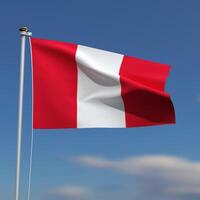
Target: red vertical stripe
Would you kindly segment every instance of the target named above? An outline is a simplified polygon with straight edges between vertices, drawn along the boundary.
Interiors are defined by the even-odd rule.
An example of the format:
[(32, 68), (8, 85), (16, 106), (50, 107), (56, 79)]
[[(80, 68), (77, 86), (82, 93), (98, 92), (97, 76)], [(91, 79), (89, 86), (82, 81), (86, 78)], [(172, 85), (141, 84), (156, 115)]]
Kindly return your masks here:
[(120, 70), (121, 92), (124, 103), (125, 109), (126, 127), (156, 125), (162, 124), (175, 123), (175, 115), (173, 105), (170, 98), (168, 94), (164, 92), (165, 83), (169, 72), (169, 66), (166, 65), (135, 58), (126, 56), (124, 56), (122, 64)]
[(75, 60), (75, 56), (77, 45), (71, 44), (64, 42), (59, 42), (55, 41), (32, 38), (31, 40), (32, 50), (33, 72), (33, 128), (43, 128), (47, 129), (56, 128), (76, 128), (77, 126), (77, 68)]

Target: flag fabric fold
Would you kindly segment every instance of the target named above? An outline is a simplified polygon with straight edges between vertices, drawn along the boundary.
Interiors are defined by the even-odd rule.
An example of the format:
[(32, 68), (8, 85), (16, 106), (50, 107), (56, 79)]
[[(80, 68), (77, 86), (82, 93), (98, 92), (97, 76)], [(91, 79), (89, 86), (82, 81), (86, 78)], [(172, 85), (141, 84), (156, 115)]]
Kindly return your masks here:
[(32, 53), (33, 81), (33, 128), (40, 129), (72, 128), (125, 127), (130, 127), (156, 125), (175, 123), (175, 114), (173, 105), (169, 94), (165, 92), (165, 84), (170, 68), (168, 65), (136, 58), (111, 52), (69, 43), (35, 38), (30, 39)]

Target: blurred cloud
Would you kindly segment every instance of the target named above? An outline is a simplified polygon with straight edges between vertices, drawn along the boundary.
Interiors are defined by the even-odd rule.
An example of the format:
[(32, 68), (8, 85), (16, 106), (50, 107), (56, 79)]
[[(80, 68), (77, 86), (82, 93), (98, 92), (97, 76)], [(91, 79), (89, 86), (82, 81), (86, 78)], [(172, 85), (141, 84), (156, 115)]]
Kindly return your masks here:
[[(125, 173), (131, 175), (135, 177), (137, 181), (137, 188), (141, 193), (141, 198), (138, 197), (138, 199), (144, 199), (148, 197), (148, 199), (184, 199), (189, 200), (200, 199), (200, 162), (192, 162), (188, 160), (176, 157), (166, 156), (154, 156), (156, 155), (149, 156), (129, 157), (125, 159), (118, 160), (114, 160), (106, 159), (101, 157), (93, 156), (83, 155), (81, 156), (76, 156), (71, 159), (78, 164), (96, 168), (102, 168), (109, 169), (113, 170), (117, 172)], [(145, 198), (144, 193), (146, 196)]]
[(71, 200), (71, 199), (76, 200), (81, 200), (86, 199), (91, 195), (91, 191), (86, 187), (80, 186), (61, 186), (63, 187), (59, 187), (50, 192), (49, 193), (49, 197), (52, 197), (49, 199), (55, 199), (60, 200), (64, 199), (66, 200), (70, 199)]
[(200, 94), (198, 95), (197, 96), (197, 102), (200, 103)]

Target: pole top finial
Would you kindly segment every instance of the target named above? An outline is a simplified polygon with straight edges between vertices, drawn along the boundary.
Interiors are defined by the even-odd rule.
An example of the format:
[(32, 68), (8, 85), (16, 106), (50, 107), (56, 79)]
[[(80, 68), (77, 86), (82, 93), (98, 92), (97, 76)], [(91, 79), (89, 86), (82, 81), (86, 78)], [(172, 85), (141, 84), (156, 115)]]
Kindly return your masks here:
[(24, 26), (20, 28), (19, 31), (22, 32), (29, 32), (29, 31), (28, 27)]
[(22, 36), (26, 36), (31, 37), (32, 35), (32, 33), (30, 32), (28, 27), (24, 26), (19, 29), (21, 37)]

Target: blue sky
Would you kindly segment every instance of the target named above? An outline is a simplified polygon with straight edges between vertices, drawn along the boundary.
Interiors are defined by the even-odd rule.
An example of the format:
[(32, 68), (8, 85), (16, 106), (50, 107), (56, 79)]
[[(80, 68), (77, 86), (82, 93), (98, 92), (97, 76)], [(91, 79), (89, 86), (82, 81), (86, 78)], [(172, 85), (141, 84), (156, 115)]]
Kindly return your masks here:
[[(45, 38), (71, 42), (108, 50), (172, 65), (171, 72), (167, 84), (167, 91), (171, 93), (176, 111), (177, 125), (126, 129), (98, 129), (35, 131), (33, 159), (33, 173), (31, 199), (38, 200), (69, 200), (113, 199), (164, 200), (195, 200), (200, 198), (200, 193), (198, 189), (200, 185), (200, 158), (199, 154), (200, 132), (199, 124), (200, 118), (200, 61), (199, 57), (200, 47), (200, 15), (199, 10), (200, 4), (199, 0), (156, 0), (152, 1), (144, 0), (134, 0), (116, 1), (106, 0), (96, 1), (92, 0), (76, 1), (69, 0), (49, 1), (45, 0), (21, 1), (2, 0), (0, 8), (0, 22), (1, 26), (0, 49), (1, 54), (0, 59), (0, 134), (0, 199), (12, 200), (14, 196), (17, 121), (20, 44), (18, 28), (23, 25), (29, 26), (35, 37)], [(26, 200), (28, 167), (28, 161), (30, 150), (31, 120), (31, 72), (29, 47), (27, 44), (26, 59), (23, 132), (21, 191), (21, 200)]]

